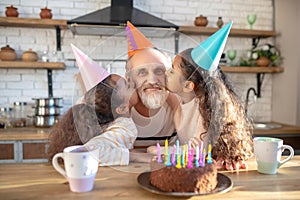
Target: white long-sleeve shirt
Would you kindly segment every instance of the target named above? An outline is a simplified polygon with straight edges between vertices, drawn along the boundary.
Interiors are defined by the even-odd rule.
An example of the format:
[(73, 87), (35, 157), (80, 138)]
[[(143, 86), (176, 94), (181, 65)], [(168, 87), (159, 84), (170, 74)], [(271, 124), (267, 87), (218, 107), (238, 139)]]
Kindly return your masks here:
[(203, 120), (199, 110), (199, 103), (197, 99), (198, 98), (195, 98), (189, 102), (184, 104), (180, 104), (182, 111), (181, 109), (180, 123), (179, 127), (176, 127), (177, 131), (177, 133), (180, 144), (188, 144), (188, 141), (192, 139), (192, 138), (196, 138), (200, 141), (200, 134), (206, 132), (202, 124)]
[(99, 166), (124, 165), (129, 165), (129, 149), (132, 149), (134, 143), (137, 136), (137, 129), (132, 119), (124, 117), (119, 117), (111, 123), (109, 127), (100, 135), (95, 137), (88, 141), (85, 145), (88, 149), (95, 149), (99, 148)]

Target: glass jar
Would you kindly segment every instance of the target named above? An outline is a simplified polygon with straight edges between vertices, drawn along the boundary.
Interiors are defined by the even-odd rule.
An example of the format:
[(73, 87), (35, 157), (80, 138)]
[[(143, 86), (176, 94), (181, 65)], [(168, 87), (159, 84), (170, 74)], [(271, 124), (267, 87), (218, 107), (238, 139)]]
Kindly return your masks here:
[(49, 56), (48, 51), (44, 50), (46, 51), (43, 51), (42, 56), (42, 62), (49, 62)]
[(13, 109), (10, 107), (0, 107), (0, 128), (8, 128), (12, 126), (11, 123), (12, 117), (12, 113)]
[(12, 121), (13, 119), (13, 126), (16, 127), (25, 127), (26, 125), (26, 109), (27, 103), (25, 102), (14, 102), (13, 104), (14, 106), (13, 117)]

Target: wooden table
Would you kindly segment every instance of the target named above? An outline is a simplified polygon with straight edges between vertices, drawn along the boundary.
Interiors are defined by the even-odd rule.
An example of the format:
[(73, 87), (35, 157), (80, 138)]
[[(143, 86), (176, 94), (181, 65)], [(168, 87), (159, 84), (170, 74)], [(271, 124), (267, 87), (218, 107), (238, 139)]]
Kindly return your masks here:
[[(86, 199), (90, 200), (115, 199), (172, 199), (176, 197), (154, 194), (141, 188), (137, 182), (138, 175), (143, 172), (149, 170), (149, 165), (136, 163), (121, 167), (100, 167), (95, 181), (95, 185), (93, 191), (85, 193), (76, 193), (70, 192), (68, 182), (48, 163), (16, 163), (14, 164), (0, 164), (0, 199), (6, 200), (13, 199), (73, 199)], [(256, 171), (256, 163), (254, 159), (249, 160), (249, 171), (243, 170), (238, 172), (221, 171), (233, 181), (233, 188), (227, 193), (202, 196), (195, 196), (190, 198), (193, 199), (248, 199), (300, 199), (300, 156), (295, 156), (292, 160), (285, 164), (278, 170), (278, 174), (274, 175), (265, 175), (261, 174)]]

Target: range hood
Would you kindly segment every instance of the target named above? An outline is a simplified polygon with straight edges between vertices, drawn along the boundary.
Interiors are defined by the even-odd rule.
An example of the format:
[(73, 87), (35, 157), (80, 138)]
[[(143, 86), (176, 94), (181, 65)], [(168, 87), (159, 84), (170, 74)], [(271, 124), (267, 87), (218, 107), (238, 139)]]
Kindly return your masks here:
[(111, 6), (73, 19), (66, 22), (70, 29), (74, 34), (81, 35), (104, 35), (108, 36), (122, 34), (122, 32), (125, 36), (125, 30), (126, 22), (129, 21), (141, 31), (147, 37), (166, 37), (174, 34), (178, 27), (178, 26), (167, 21), (152, 15), (133, 7), (133, 0), (111, 0)]

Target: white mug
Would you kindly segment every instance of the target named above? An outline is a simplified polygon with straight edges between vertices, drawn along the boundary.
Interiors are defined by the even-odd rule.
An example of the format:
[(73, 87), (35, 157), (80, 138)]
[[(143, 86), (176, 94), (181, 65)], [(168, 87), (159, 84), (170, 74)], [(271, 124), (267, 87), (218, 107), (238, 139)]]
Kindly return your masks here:
[[(282, 139), (269, 137), (255, 137), (254, 140), (254, 153), (256, 158), (257, 164), (257, 168), (258, 172), (265, 174), (276, 174), (279, 167), (288, 161), (292, 159), (294, 155), (294, 151), (292, 147), (288, 145), (284, 145)], [(287, 148), (290, 152), (289, 156), (285, 159), (281, 161), (282, 152)]]
[[(71, 146), (64, 149), (62, 153), (57, 153), (53, 158), (52, 163), (54, 168), (68, 180), (70, 186), (70, 190), (74, 192), (87, 192), (93, 189), (95, 177), (97, 173), (98, 169), (98, 161), (99, 149), (92, 150), (90, 151), (86, 149), (83, 145), (77, 145), (75, 146)], [(58, 158), (62, 158), (64, 162), (64, 170), (58, 163)]]

